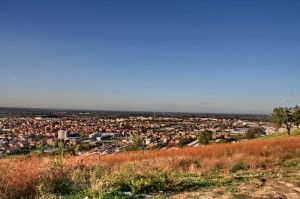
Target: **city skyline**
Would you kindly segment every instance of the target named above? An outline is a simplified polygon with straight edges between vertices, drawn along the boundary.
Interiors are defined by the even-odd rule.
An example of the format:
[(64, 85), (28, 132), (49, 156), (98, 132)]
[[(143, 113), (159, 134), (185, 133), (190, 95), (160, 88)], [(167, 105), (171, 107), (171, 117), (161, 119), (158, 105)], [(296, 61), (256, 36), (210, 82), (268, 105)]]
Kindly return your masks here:
[(300, 103), (299, 83), (297, 80), (300, 73), (300, 24), (299, 1), (291, 0), (289, 1), (195, 1), (91, 1), (87, 2), (79, 1), (1, 1), (0, 6), (0, 68), (2, 76), (0, 80), (0, 107), (11, 107), (135, 111), (182, 112), (217, 113), (271, 113), (274, 107), (283, 106), (293, 106)]

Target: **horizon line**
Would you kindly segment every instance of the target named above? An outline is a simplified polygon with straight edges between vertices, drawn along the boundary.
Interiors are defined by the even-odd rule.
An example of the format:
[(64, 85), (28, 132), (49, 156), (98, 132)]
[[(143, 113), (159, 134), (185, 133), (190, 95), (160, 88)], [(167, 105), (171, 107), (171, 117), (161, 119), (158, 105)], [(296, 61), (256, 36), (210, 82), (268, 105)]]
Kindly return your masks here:
[(116, 110), (106, 109), (108, 110), (102, 109), (90, 109), (72, 108), (50, 108), (32, 107), (16, 107), (18, 106), (12, 107), (0, 106), (0, 109), (4, 108), (5, 109), (31, 109), (48, 110), (52, 110), (71, 111), (94, 111), (105, 112), (103, 111), (112, 112), (128, 112), (135, 113), (133, 112), (146, 113), (172, 113), (191, 114), (209, 114), (228, 115), (261, 115), (268, 116), (272, 114), (270, 113), (245, 113), (247, 112), (239, 113), (235, 112), (231, 113), (219, 112), (218, 113), (214, 112), (198, 112), (180, 111), (161, 111), (133, 110)]

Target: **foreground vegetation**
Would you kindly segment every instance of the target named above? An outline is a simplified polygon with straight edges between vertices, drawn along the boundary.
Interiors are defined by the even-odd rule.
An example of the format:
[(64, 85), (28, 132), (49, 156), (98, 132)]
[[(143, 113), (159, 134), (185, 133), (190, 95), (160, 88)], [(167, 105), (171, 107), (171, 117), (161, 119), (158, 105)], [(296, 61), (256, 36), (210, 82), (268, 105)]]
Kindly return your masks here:
[(264, 140), (260, 139), (234, 144), (215, 144), (206, 146), (173, 150), (129, 152), (110, 156), (60, 157), (47, 157), (29, 156), (13, 157), (0, 160), (0, 198), (27, 198), (31, 197), (44, 198), (57, 198), (61, 197), (68, 198), (138, 198), (145, 195), (150, 194), (157, 198), (166, 198), (172, 193), (190, 190), (209, 189), (223, 186), (227, 192), (238, 193), (237, 187), (239, 183), (256, 179), (262, 179), (261, 175), (272, 174), (269, 178), (281, 178), (300, 186), (300, 179), (290, 174), (300, 169), (300, 136), (291, 136), (285, 138)]

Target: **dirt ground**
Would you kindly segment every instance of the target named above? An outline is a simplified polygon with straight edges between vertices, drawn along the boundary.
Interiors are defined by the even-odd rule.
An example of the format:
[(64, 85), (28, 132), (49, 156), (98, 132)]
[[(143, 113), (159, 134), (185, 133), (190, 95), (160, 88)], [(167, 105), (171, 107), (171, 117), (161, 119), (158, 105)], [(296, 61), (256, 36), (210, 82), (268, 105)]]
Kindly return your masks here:
[(258, 199), (262, 198), (279, 199), (300, 199), (300, 188), (292, 184), (284, 182), (272, 180), (267, 180), (263, 179), (259, 180), (258, 179), (247, 183), (243, 183), (236, 187), (237, 190), (234, 192), (229, 192), (224, 188), (219, 188), (211, 190), (200, 190), (192, 192), (185, 192), (171, 196), (170, 199), (211, 199), (217, 198), (224, 199), (246, 199), (251, 198)]

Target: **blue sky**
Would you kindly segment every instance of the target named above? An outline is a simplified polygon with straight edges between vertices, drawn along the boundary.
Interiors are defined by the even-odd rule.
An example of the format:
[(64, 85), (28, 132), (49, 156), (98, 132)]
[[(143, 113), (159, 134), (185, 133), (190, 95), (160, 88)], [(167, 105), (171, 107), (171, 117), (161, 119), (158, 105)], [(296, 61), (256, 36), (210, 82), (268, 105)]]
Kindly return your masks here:
[(17, 107), (61, 108), (112, 110), (155, 111), (209, 112), (214, 113), (270, 113), (275, 106), (293, 106), (300, 103), (300, 1), (294, 0), (209, 1), (141, 0), (73, 1), (21, 1), (1, 0), (0, 8), (0, 106)]

